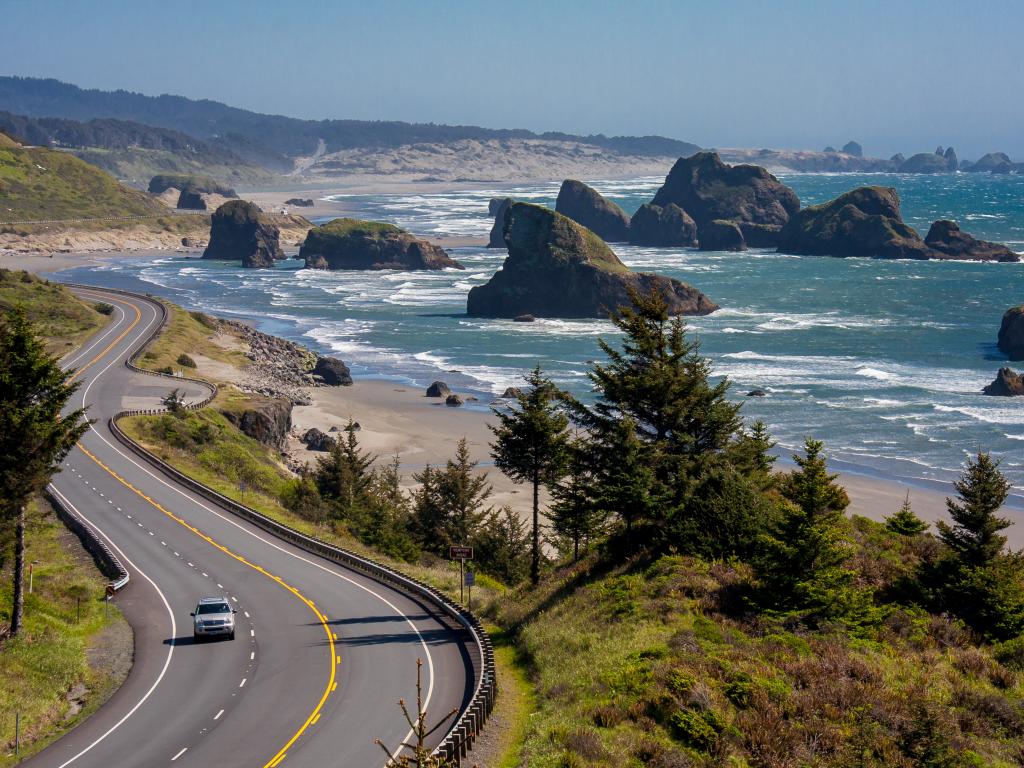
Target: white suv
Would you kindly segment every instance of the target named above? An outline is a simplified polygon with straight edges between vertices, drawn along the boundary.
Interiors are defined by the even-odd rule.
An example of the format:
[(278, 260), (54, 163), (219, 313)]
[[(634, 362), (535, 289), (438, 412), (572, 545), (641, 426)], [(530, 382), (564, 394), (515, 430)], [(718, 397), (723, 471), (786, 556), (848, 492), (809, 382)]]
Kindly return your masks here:
[(226, 636), (233, 641), (235, 633), (235, 621), (234, 616), (236, 612), (224, 597), (204, 597), (199, 600), (195, 610), (191, 615), (194, 619), (194, 638), (197, 642), (203, 638), (217, 636)]

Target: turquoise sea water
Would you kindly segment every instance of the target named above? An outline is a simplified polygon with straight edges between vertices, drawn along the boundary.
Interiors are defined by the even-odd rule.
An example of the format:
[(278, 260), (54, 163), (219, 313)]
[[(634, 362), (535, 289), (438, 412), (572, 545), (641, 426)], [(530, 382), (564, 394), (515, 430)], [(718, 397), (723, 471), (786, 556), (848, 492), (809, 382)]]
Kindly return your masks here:
[[(995, 453), (1018, 490), (1024, 490), (1024, 400), (985, 397), (979, 392), (1005, 362), (994, 341), (1005, 308), (1024, 302), (1024, 265), (888, 261), (791, 256), (757, 251), (735, 254), (614, 246), (629, 267), (671, 275), (697, 286), (723, 307), (713, 315), (688, 321), (719, 374), (727, 375), (748, 419), (764, 418), (783, 447), (798, 446), (806, 434), (822, 438), (844, 468), (923, 481), (953, 478), (965, 455), (983, 449)], [(467, 318), (464, 313), (468, 288), (486, 281), (502, 262), (505, 252), (472, 247), (453, 250), (467, 270), (437, 273), (327, 272), (300, 269), (300, 262), (288, 259), (273, 270), (245, 270), (229, 264), (178, 257), (149, 260), (120, 260), (62, 273), (59, 278), (153, 291), (195, 309), (249, 319), (265, 331), (288, 337), (345, 359), (357, 374), (396, 377), (422, 386), (439, 377), (468, 390), (493, 394), (519, 382), (524, 371), (538, 362), (563, 386), (587, 396), (586, 363), (599, 355), (596, 338), (615, 336), (607, 320), (543, 320), (530, 324)], [(805, 204), (820, 203), (862, 183), (895, 186), (900, 191), (905, 219), (924, 233), (932, 219), (953, 218), (972, 233), (1024, 252), (1024, 177), (957, 174), (934, 176), (804, 174), (783, 177)], [(394, 222), (417, 233), (487, 236), (487, 199), (498, 194), (553, 205), (558, 184), (440, 194), (344, 197), (357, 216)], [(630, 212), (653, 195), (662, 178), (592, 182)], [(767, 398), (744, 398), (753, 387), (767, 390)]]

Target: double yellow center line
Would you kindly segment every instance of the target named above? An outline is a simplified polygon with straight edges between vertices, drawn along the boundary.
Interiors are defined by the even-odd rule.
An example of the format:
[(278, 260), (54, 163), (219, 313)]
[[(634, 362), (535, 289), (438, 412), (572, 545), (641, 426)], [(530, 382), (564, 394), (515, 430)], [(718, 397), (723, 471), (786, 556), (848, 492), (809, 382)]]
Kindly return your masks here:
[[(276, 768), (284, 759), (287, 752), (311, 725), (317, 721), (329, 695), (336, 687), (337, 667), (340, 661), (335, 649), (335, 637), (329, 626), (327, 617), (315, 606), (314, 602), (306, 597), (279, 577), (268, 572), (262, 567), (235, 553), (180, 517), (166, 509), (158, 502), (144, 493), (114, 471), (78, 442), (78, 448), (98, 466), (118, 482), (159, 511), (209, 544), (240, 563), (262, 574), (293, 594), (312, 611), (326, 633), (330, 650), (330, 674), (326, 687), (316, 706), (300, 727), (266, 764), (263, 768)], [(135, 318), (127, 328), (101, 352), (86, 364), (74, 372), (71, 381), (101, 359), (129, 333), (141, 321), (141, 312), (133, 302), (125, 301), (135, 311)]]

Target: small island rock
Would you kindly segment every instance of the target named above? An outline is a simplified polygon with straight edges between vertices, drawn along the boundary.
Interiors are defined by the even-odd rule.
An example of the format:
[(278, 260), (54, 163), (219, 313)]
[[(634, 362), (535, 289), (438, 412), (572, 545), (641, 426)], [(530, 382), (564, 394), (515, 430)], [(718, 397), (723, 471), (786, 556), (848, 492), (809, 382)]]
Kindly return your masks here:
[(767, 392), (762, 389), (755, 389), (748, 392), (746, 396), (749, 397), (767, 397)]
[(412, 235), (391, 224), (340, 218), (311, 229), (300, 249), (299, 257), (304, 259), (306, 268), (336, 270), (439, 270), (447, 268), (463, 269), (462, 265), (448, 256), (442, 248)]
[(697, 290), (677, 280), (652, 274), (632, 272), (597, 235), (558, 213), (540, 206), (516, 202), (511, 204), (505, 216), (504, 239), (509, 253), (502, 267), (486, 284), (470, 289), (466, 310), (470, 316), (512, 318), (527, 313), (540, 317), (602, 317), (610, 310), (629, 303), (629, 289), (645, 293), (657, 290), (664, 296), (671, 314), (708, 314), (719, 307)]
[(535, 322), (536, 318), (532, 315), (528, 314), (522, 314), (524, 315), (519, 315), (513, 318), (514, 322), (526, 323), (530, 323)]
[(459, 395), (455, 394), (449, 394), (445, 400), (445, 405), (449, 407), (458, 407), (463, 404), (463, 400)]
[(1024, 360), (1024, 305), (1009, 308), (1003, 315), (997, 341), (998, 348), (1012, 360)]
[(702, 225), (699, 230), (699, 249), (705, 251), (746, 251), (746, 245), (743, 235), (738, 224), (732, 221), (720, 220), (713, 220)]
[(445, 397), (451, 393), (449, 386), (445, 383), (441, 381), (435, 381), (427, 388), (425, 396), (430, 397)]
[(1007, 367), (1003, 367), (998, 372), (994, 381), (983, 388), (983, 394), (993, 396), (1024, 396), (1024, 375), (1018, 373)]
[(582, 182), (576, 180), (568, 179), (562, 183), (556, 202), (555, 210), (589, 229), (607, 242), (626, 242), (629, 238), (630, 219), (618, 205), (608, 200), (595, 190)]
[(934, 173), (944, 173), (950, 170), (948, 160), (941, 154), (923, 152), (913, 155), (905, 160), (898, 168), (898, 172), (903, 173), (929, 174)]
[(325, 452), (330, 451), (335, 442), (334, 438), (316, 428), (311, 428), (303, 434), (301, 440), (309, 450), (314, 451)]
[(1003, 245), (978, 239), (961, 230), (955, 222), (948, 220), (939, 220), (932, 224), (925, 239), (927, 246), (951, 259), (1008, 262), (1020, 262), (1020, 256)]
[(658, 247), (691, 247), (697, 245), (697, 227), (695, 221), (682, 209), (673, 202), (661, 207), (647, 202), (635, 212), (631, 220), (629, 230), (630, 242), (636, 245)]
[(522, 394), (522, 390), (517, 387), (507, 387), (501, 396), (502, 399), (511, 399), (518, 398)]
[(247, 201), (233, 200), (220, 206), (211, 217), (210, 241), (201, 258), (208, 259), (241, 260), (243, 267), (272, 267), (275, 260), (284, 259), (284, 254), (280, 245), (280, 234), (277, 226), (267, 221), (257, 206)]
[(324, 356), (317, 359), (315, 366), (311, 372), (315, 375), (321, 377), (325, 384), (332, 386), (351, 386), (353, 382), (348, 366), (342, 361), (336, 358)]

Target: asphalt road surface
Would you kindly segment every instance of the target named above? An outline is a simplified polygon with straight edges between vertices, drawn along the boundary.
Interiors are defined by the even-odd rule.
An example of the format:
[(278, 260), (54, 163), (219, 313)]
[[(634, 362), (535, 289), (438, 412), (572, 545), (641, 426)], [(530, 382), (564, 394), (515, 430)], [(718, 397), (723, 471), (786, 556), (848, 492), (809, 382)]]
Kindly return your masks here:
[[(475, 685), (468, 633), (418, 599), (281, 541), (182, 487), (118, 443), (107, 428), (107, 419), (122, 408), (158, 407), (160, 398), (176, 386), (172, 380), (130, 372), (124, 361), (154, 334), (161, 312), (152, 300), (93, 289), (74, 289), (82, 298), (114, 305), (111, 323), (65, 360), (82, 384), (71, 405), (87, 404), (94, 425), (68, 457), (52, 484), (56, 493), (93, 528), (130, 571), (131, 581), (115, 600), (135, 630), (135, 662), (127, 681), (103, 708), (25, 764), (58, 768), (150, 768), (154, 766), (382, 766), (386, 760), (375, 737), (394, 748), (411, 736), (397, 700), (415, 701), (416, 659), (422, 659), (429, 712), (438, 715), (467, 705)], [(236, 639), (193, 643), (190, 613), (201, 596), (226, 596), (236, 610)], [(197, 400), (207, 394), (196, 386), (177, 384), (187, 397)], [(432, 742), (439, 743), (446, 729), (439, 729)]]

